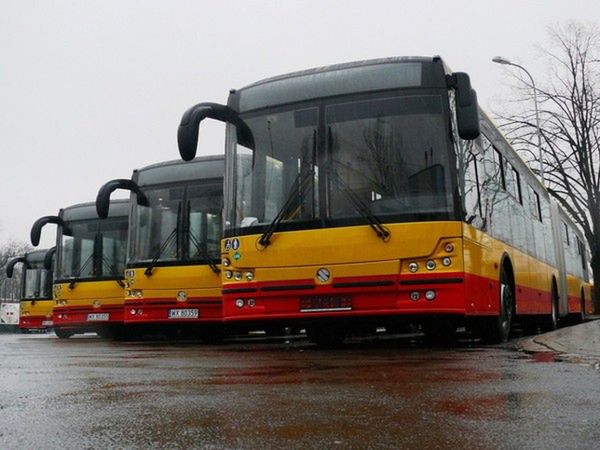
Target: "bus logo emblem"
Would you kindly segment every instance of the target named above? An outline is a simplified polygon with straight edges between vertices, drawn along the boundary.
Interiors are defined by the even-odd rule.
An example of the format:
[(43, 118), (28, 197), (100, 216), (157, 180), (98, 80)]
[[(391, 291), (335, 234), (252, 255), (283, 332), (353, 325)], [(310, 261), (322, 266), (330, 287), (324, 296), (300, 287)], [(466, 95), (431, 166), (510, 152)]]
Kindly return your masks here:
[(320, 268), (317, 272), (316, 275), (318, 280), (323, 283), (328, 281), (330, 278), (330, 273), (328, 269), (324, 268)]

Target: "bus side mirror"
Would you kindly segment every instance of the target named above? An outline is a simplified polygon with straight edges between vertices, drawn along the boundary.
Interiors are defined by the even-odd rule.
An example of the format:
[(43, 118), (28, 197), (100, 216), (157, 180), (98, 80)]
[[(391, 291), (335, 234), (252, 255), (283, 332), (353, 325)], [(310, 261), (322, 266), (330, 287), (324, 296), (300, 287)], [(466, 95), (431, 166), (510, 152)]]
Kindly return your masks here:
[(186, 161), (190, 161), (195, 157), (197, 149), (199, 128), (200, 122), (206, 118), (210, 118), (235, 125), (237, 130), (237, 137), (240, 144), (250, 149), (254, 149), (254, 140), (251, 131), (245, 123), (233, 109), (225, 105), (213, 103), (201, 103), (189, 108), (183, 115), (178, 130), (177, 138), (179, 151), (182, 159)]
[(476, 92), (472, 89), (469, 77), (466, 73), (457, 72), (448, 77), (448, 86), (454, 88), (456, 92), (455, 100), (456, 104), (456, 108), (458, 131), (460, 138), (467, 140), (473, 140), (480, 136), (479, 116), (477, 96)]
[(97, 195), (96, 202), (96, 210), (98, 215), (101, 219), (105, 219), (108, 215), (110, 206), (110, 195), (117, 189), (123, 189), (128, 190), (136, 194), (137, 204), (143, 206), (150, 206), (147, 197), (135, 182), (129, 179), (115, 179), (104, 184), (100, 189)]
[(38, 247), (41, 235), (41, 230), (45, 225), (49, 223), (53, 223), (63, 228), (63, 233), (68, 234), (70, 232), (64, 221), (60, 217), (56, 216), (45, 216), (35, 221), (33, 225), (30, 234), (30, 239), (33, 246)]
[(16, 257), (14, 258), (13, 258), (7, 263), (6, 268), (6, 274), (7, 278), (12, 278), (14, 271), (14, 266), (18, 263), (24, 263), (25, 261), (25, 257)]

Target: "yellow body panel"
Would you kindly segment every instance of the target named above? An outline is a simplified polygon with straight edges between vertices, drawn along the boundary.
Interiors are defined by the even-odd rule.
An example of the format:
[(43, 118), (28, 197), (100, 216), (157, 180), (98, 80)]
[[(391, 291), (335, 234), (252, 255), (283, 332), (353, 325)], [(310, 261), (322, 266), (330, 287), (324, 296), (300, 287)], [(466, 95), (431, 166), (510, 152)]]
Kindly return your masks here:
[(97, 306), (98, 304), (108, 306), (123, 305), (124, 301), (124, 287), (120, 285), (114, 280), (107, 280), (103, 281), (94, 281), (76, 282), (71, 289), (68, 282), (54, 284), (54, 297), (56, 306)]
[(42, 317), (46, 320), (51, 320), (52, 316), (53, 300), (46, 299), (44, 300), (22, 300), (20, 303), (20, 317)]

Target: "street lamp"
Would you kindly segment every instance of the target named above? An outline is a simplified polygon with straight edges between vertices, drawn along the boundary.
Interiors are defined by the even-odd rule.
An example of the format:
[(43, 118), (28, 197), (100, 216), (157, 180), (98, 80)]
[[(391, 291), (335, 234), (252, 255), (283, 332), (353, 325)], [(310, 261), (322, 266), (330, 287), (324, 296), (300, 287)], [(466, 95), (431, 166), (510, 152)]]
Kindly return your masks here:
[(539, 154), (540, 176), (543, 185), (544, 183), (544, 169), (542, 147), (542, 141), (537, 97), (537, 91), (534, 80), (531, 74), (522, 66), (518, 64), (514, 63), (507, 59), (499, 56), (496, 56), (491, 60), (495, 63), (514, 66), (524, 71), (528, 76), (531, 81), (532, 86), (534, 94), (534, 99), (537, 133)]

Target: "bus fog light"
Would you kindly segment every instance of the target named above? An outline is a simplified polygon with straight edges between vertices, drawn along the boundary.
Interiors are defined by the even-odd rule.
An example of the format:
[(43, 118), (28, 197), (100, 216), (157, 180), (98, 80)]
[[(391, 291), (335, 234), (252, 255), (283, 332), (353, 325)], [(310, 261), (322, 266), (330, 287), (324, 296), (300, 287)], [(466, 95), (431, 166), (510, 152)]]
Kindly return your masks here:
[(444, 248), (444, 249), (447, 253), (451, 253), (454, 249), (454, 245), (451, 243), (447, 243)]
[(446, 257), (442, 259), (442, 265), (447, 267), (451, 265), (451, 259), (448, 257)]
[(411, 291), (410, 297), (412, 301), (418, 301), (420, 298), (420, 293), (417, 291), (413, 291), (412, 293)]
[(130, 312), (131, 315), (136, 315), (137, 311), (135, 309), (131, 309)]
[(435, 261), (431, 260), (429, 260), (426, 262), (426, 266), (427, 270), (431, 271), (435, 269), (436, 268), (436, 264)]
[(429, 301), (431, 301), (435, 299), (436, 297), (436, 292), (433, 290), (429, 290), (425, 292), (425, 298)]
[(228, 267), (229, 267), (231, 263), (229, 259), (227, 258), (223, 258), (222, 262), (223, 266)]
[(252, 281), (254, 279), (254, 275), (251, 271), (247, 271), (249, 272), (246, 272), (245, 276), (248, 281)]
[(233, 273), (231, 271), (227, 270), (226, 272), (225, 270), (225, 278), (227, 279), (231, 279), (233, 277)]
[(250, 307), (254, 307), (256, 304), (255, 299), (248, 299), (247, 304)]
[(235, 272), (234, 277), (234, 278), (236, 281), (240, 281), (242, 277), (241, 272)]
[(408, 267), (409, 271), (413, 273), (417, 272), (418, 268), (418, 264), (415, 262), (410, 262), (408, 265)]
[(239, 308), (242, 308), (244, 305), (244, 300), (240, 298), (239, 298), (235, 300), (235, 306)]

